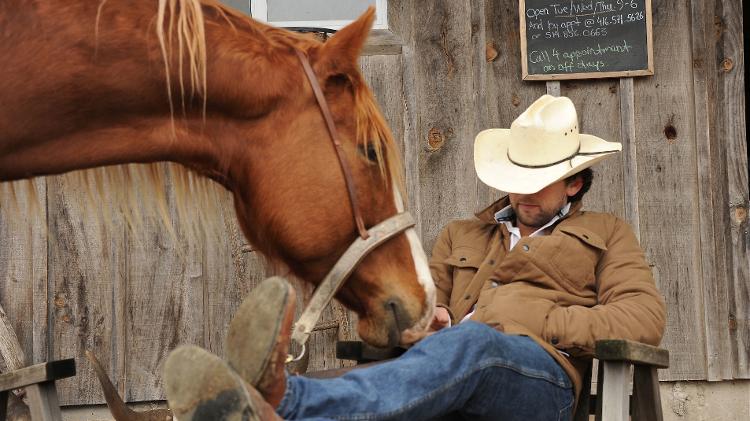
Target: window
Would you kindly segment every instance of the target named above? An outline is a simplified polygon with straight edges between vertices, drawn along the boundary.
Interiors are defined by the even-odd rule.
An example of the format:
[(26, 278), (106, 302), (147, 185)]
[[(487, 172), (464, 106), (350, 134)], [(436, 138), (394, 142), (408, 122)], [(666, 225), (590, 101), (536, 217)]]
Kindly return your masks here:
[(334, 29), (339, 29), (355, 19), (370, 6), (376, 6), (376, 20), (373, 29), (387, 29), (387, 0), (222, 0), (222, 2), (252, 15), (254, 19), (267, 22), (273, 25), (283, 27), (320, 27)]

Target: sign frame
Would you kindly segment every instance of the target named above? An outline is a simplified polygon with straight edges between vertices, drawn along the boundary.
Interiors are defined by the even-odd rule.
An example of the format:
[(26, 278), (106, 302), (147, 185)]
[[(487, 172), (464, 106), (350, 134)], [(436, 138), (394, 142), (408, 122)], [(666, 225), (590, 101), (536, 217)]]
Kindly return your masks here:
[(646, 29), (647, 69), (605, 72), (554, 73), (546, 74), (529, 74), (528, 70), (527, 37), (526, 30), (527, 26), (525, 8), (526, 0), (519, 0), (519, 18), (521, 49), (522, 79), (530, 81), (548, 81), (561, 80), (584, 79), (610, 78), (643, 76), (654, 76), (654, 70), (653, 45), (652, 20), (652, 7), (651, 0), (644, 0), (645, 9)]

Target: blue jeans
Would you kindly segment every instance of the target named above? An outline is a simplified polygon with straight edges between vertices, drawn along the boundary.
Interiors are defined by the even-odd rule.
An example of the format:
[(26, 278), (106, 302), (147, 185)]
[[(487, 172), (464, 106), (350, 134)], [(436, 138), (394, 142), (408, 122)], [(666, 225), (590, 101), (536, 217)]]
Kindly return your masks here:
[(503, 334), (481, 323), (467, 321), (456, 326), (444, 329), (422, 340), (400, 357), (385, 363), (351, 371), (341, 377), (330, 379), (312, 379), (299, 376), (288, 376), (287, 390), (277, 412), (285, 420), (430, 420), (457, 411), (467, 420), (571, 420), (574, 403), (574, 392), (570, 379), (558, 363), (540, 346), (528, 337)]

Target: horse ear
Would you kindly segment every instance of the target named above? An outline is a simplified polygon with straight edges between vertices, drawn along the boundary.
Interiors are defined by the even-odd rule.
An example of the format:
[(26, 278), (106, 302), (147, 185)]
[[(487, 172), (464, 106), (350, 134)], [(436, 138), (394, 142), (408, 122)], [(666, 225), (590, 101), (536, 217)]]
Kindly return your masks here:
[(323, 45), (319, 55), (313, 66), (317, 74), (323, 77), (334, 74), (347, 73), (351, 70), (357, 68), (357, 62), (365, 42), (368, 36), (375, 19), (375, 8), (370, 6), (358, 19), (340, 30), (328, 40)]

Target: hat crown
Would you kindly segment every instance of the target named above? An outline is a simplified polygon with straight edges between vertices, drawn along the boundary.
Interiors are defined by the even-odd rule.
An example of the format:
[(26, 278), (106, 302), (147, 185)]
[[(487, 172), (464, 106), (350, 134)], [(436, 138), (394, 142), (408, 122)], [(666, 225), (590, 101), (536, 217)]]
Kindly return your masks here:
[(544, 95), (536, 101), (511, 124), (510, 131), (510, 139), (508, 147), (508, 158), (517, 165), (536, 167), (550, 166), (572, 158), (580, 149), (577, 113), (571, 100), (566, 97), (555, 97), (548, 95)]

